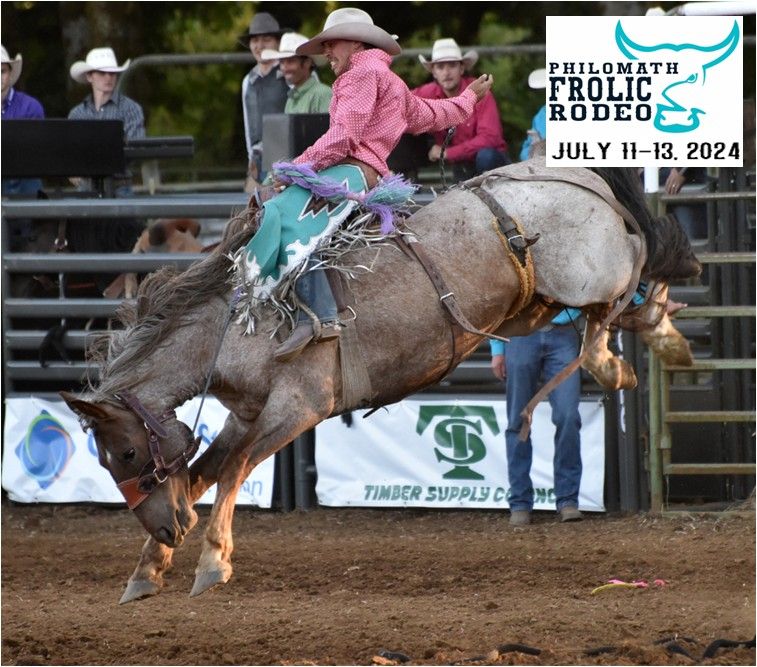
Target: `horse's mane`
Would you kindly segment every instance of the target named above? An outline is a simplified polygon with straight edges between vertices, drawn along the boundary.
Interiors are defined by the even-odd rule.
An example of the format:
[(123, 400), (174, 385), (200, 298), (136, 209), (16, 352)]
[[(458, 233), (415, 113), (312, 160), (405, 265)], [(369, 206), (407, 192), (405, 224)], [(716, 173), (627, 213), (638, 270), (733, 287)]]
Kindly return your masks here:
[(109, 331), (95, 339), (87, 350), (88, 359), (100, 368), (100, 378), (97, 386), (88, 378), (88, 384), (96, 399), (105, 398), (129, 386), (125, 371), (140, 363), (170, 334), (191, 322), (188, 315), (215, 296), (225, 296), (231, 289), (229, 270), (231, 266), (230, 254), (248, 242), (255, 230), (251, 222), (252, 209), (247, 209), (227, 224), (221, 241), (208, 257), (181, 272), (173, 267), (164, 267), (148, 276), (140, 285), (135, 301), (125, 302), (117, 310), (117, 318), (125, 328)]
[(599, 175), (609, 186), (618, 201), (625, 206), (637, 220), (646, 240), (647, 258), (643, 273), (645, 278), (667, 281), (679, 278), (686, 278), (698, 275), (698, 271), (691, 268), (693, 255), (689, 240), (686, 234), (673, 216), (666, 216), (662, 218), (654, 218), (647, 205), (640, 178), (633, 168), (604, 168), (598, 167), (589, 169)]

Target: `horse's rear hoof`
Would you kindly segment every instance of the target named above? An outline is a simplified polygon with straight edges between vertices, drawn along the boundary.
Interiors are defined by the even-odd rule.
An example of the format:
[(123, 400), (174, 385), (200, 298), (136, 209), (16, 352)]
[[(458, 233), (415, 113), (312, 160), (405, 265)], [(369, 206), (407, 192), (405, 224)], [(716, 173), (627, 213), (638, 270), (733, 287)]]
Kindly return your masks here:
[(221, 570), (217, 570), (198, 572), (192, 589), (190, 593), (190, 597), (196, 596), (218, 585), (226, 583), (229, 579), (231, 575), (230, 567), (228, 571)]
[(124, 604), (133, 601), (158, 594), (161, 590), (161, 586), (149, 580), (140, 580), (132, 581), (130, 580), (125, 591), (120, 599), (119, 604)]

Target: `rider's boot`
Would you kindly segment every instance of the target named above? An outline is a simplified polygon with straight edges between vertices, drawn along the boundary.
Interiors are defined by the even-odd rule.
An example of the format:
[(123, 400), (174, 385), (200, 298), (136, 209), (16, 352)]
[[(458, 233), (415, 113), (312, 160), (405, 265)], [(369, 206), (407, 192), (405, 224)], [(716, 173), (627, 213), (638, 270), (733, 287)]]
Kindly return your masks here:
[(337, 339), (342, 331), (338, 320), (336, 305), (328, 280), (323, 269), (319, 269), (307, 271), (297, 282), (296, 291), (298, 296), (317, 316), (320, 324), (317, 337), (312, 321), (304, 311), (299, 311), (297, 324), (288, 339), (276, 348), (274, 355), (275, 360), (281, 362), (288, 362), (300, 355), (310, 342), (320, 342)]
[[(288, 362), (300, 355), (303, 350), (314, 340), (314, 329), (311, 321), (304, 321), (298, 323), (289, 338), (277, 347), (274, 356), (275, 360), (279, 362)], [(332, 340), (338, 338), (341, 332), (341, 325), (336, 322), (331, 323), (325, 323), (321, 325), (321, 335), (314, 341), (319, 343), (328, 340)]]

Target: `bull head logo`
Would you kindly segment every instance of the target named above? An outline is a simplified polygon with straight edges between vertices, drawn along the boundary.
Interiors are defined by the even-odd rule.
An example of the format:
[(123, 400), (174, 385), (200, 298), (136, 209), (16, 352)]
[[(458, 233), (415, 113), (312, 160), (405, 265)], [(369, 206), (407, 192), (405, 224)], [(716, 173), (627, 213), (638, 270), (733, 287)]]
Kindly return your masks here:
[[(665, 43), (648, 46), (642, 45), (630, 39), (626, 34), (619, 20), (615, 32), (616, 43), (621, 52), (631, 60), (638, 60), (641, 55), (659, 51), (690, 52), (681, 54), (688, 56), (682, 65), (685, 78), (668, 85), (661, 94), (666, 103), (658, 103), (654, 123), (655, 128), (663, 132), (678, 133), (693, 131), (700, 125), (699, 115), (706, 113), (703, 109), (693, 106), (692, 102), (702, 97), (700, 90), (705, 83), (708, 69), (712, 68), (727, 58), (737, 47), (740, 35), (739, 27), (736, 21), (727, 37), (719, 43), (709, 46), (704, 46), (688, 43), (679, 44)], [(675, 94), (676, 100), (672, 99), (671, 94)]]

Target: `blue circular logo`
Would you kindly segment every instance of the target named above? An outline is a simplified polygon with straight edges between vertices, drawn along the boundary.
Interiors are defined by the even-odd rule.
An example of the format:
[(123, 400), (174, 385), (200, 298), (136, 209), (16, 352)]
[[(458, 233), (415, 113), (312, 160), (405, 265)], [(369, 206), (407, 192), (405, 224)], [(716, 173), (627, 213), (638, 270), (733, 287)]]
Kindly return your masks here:
[(54, 481), (60, 477), (72, 456), (75, 449), (72, 438), (59, 421), (54, 418), (46, 411), (42, 411), (31, 423), (24, 439), (17, 445), (15, 452), (27, 473), (34, 478), (42, 489), (48, 488)]

